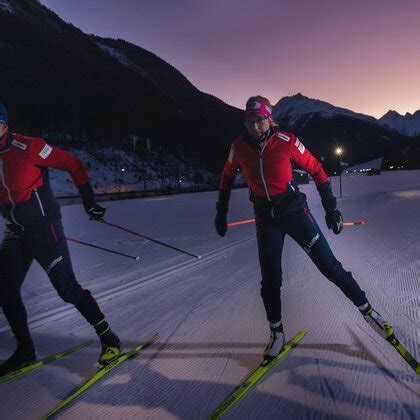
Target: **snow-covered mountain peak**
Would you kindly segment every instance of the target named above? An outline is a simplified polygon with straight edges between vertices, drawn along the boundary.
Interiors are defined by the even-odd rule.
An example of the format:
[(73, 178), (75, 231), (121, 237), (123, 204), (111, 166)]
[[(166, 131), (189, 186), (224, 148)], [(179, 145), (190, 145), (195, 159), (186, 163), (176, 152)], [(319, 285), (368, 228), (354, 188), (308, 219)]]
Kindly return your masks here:
[(390, 110), (378, 120), (380, 124), (387, 127), (406, 135), (412, 136), (420, 134), (420, 110), (415, 111), (412, 115), (410, 112), (406, 112), (404, 116), (393, 110)]
[(329, 103), (321, 100), (310, 98), (298, 92), (296, 95), (283, 97), (274, 107), (273, 112), (274, 118), (278, 121), (292, 125), (303, 115), (316, 114), (320, 115), (324, 118), (330, 119), (339, 116), (346, 116), (361, 119), (372, 122), (376, 122), (375, 118), (363, 114), (359, 114), (344, 108), (336, 107)]

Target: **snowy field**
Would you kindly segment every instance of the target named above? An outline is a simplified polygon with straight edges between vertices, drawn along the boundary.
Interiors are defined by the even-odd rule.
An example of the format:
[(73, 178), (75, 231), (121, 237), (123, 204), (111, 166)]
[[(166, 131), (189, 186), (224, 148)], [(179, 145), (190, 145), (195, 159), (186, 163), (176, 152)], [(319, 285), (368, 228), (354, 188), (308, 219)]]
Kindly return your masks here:
[[(140, 260), (136, 261), (69, 243), (78, 280), (93, 292), (126, 347), (133, 346), (157, 330), (161, 336), (153, 346), (121, 366), (70, 406), (59, 417), (65, 419), (144, 419), (205, 419), (261, 361), (261, 352), (270, 335), (259, 293), (259, 271), (254, 224), (232, 228), (224, 238), (217, 237), (213, 226), (216, 192), (106, 203), (107, 219), (203, 256), (200, 261), (87, 219), (79, 204), (62, 208), (66, 232), (68, 236), (139, 256)], [(268, 378), (240, 402), (226, 417), (234, 419), (420, 419), (420, 380), (390, 345), (373, 332), (350, 302), (316, 270), (304, 251), (288, 238), (284, 248), (283, 319), (287, 340), (305, 327), (309, 331), (299, 346), (277, 366)], [(356, 174), (343, 177), (344, 197), (337, 199), (345, 220), (366, 220), (366, 225), (347, 228), (337, 237), (326, 229), (322, 207), (314, 183), (302, 186), (312, 210), (337, 256), (359, 282), (378, 311), (395, 326), (397, 336), (416, 357), (420, 358), (420, 171), (386, 172), (377, 177)], [(100, 345), (96, 339), (93, 345), (27, 375), (0, 385), (0, 419), (38, 419), (94, 372)], [(34, 263), (22, 288), (34, 337), (40, 357), (95, 337), (93, 330), (73, 309), (60, 301), (44, 273)], [(253, 217), (246, 190), (235, 190), (232, 195), (230, 221)], [(4, 360), (14, 349), (14, 341), (2, 314), (0, 320), (0, 360)], [(334, 191), (338, 194), (338, 179), (333, 179)]]

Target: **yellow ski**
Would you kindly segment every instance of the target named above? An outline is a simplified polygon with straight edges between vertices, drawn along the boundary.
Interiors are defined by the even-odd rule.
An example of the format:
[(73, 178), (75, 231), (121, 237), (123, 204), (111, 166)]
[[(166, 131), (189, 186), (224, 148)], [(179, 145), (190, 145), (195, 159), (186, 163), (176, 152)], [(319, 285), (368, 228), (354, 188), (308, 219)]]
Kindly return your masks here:
[(283, 359), (286, 355), (292, 351), (292, 350), (306, 334), (308, 330), (302, 330), (285, 345), (279, 355), (270, 361), (263, 361), (257, 369), (249, 375), (239, 387), (235, 389), (233, 393), (209, 416), (210, 420), (218, 419), (225, 414), (243, 397), (250, 391), (257, 386), (257, 385), (266, 374), (269, 371), (276, 365), (279, 360)]

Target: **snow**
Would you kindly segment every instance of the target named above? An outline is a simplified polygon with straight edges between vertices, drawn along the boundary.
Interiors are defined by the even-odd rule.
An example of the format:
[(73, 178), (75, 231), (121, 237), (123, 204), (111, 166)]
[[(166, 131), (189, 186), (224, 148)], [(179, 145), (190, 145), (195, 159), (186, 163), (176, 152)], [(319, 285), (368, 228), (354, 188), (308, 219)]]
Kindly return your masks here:
[(382, 162), (384, 158), (385, 157), (381, 157), (379, 158), (350, 167), (346, 168), (345, 171), (349, 173), (354, 172), (363, 172), (368, 171), (368, 170), (373, 168), (377, 169), (381, 169)]
[[(88, 169), (90, 178), (96, 193), (106, 193), (136, 191), (143, 191), (145, 184), (143, 178), (144, 174), (146, 178), (146, 187), (148, 191), (165, 188), (170, 183), (173, 188), (178, 188), (179, 177), (183, 188), (188, 188), (193, 184), (192, 180), (194, 173), (193, 167), (198, 165), (194, 162), (183, 161), (171, 155), (167, 155), (166, 161), (162, 158), (144, 162), (134, 154), (112, 147), (105, 147), (90, 153), (88, 151), (70, 148), (69, 151), (80, 159)], [(59, 170), (50, 169), (50, 179), (53, 190), (57, 196), (66, 196), (78, 194), (69, 174)], [(202, 169), (199, 171), (203, 177), (203, 184), (215, 177), (208, 171)], [(168, 173), (164, 176), (160, 176), (158, 165), (165, 163)]]
[(117, 48), (115, 48), (100, 42), (95, 43), (103, 50), (109, 54), (122, 64), (127, 67), (133, 70), (144, 78), (151, 79), (145, 70), (131, 61), (123, 51)]
[[(260, 277), (254, 225), (250, 224), (230, 229), (225, 238), (217, 237), (213, 225), (216, 192), (106, 202), (108, 220), (203, 256), (198, 260), (87, 219), (80, 205), (62, 207), (66, 235), (139, 256), (139, 262), (69, 243), (78, 281), (93, 292), (115, 330), (119, 333), (125, 346), (130, 347), (158, 330), (160, 337), (154, 345), (117, 369), (60, 414), (62, 419), (105, 418), (201, 419), (207, 417), (260, 362), (262, 349), (270, 336), (259, 292)], [(407, 419), (420, 418), (419, 379), (393, 348), (373, 332), (350, 302), (316, 270), (304, 251), (287, 237), (283, 255), (283, 320), (288, 340), (304, 327), (309, 331), (299, 346), (276, 367), (272, 374), (239, 403), (226, 417), (234, 419), (316, 418)], [(404, 345), (419, 359), (420, 320), (419, 233), (420, 171), (397, 171), (374, 177), (357, 174), (343, 175), (343, 197), (337, 200), (346, 221), (365, 219), (366, 225), (348, 228), (338, 237), (325, 228), (324, 215), (314, 183), (299, 186), (307, 195), (310, 207), (337, 256), (358, 281), (378, 311), (391, 322)], [(96, 339), (94, 344), (70, 356), (20, 378), (0, 385), (0, 418), (38, 419), (94, 372), (99, 346)], [(21, 290), (28, 309), (31, 329), (40, 355), (66, 348), (95, 336), (92, 329), (71, 306), (61, 303), (42, 270), (34, 263)], [(246, 189), (233, 191), (229, 221), (252, 217)], [(0, 361), (13, 351), (14, 341), (2, 314), (0, 320)], [(340, 184), (335, 176), (331, 181), (336, 195)]]

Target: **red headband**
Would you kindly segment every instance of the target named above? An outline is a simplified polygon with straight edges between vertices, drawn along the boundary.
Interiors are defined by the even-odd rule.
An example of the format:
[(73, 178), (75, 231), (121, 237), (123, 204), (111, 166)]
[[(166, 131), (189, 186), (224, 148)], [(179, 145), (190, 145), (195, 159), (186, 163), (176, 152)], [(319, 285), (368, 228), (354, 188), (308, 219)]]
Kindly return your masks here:
[(271, 106), (268, 102), (256, 100), (255, 100), (247, 104), (247, 106), (245, 112), (245, 116), (246, 118), (254, 116), (259, 115), (263, 116), (267, 118), (271, 121), (273, 120), (272, 114), (272, 110)]

